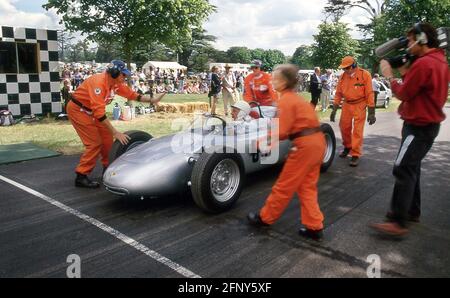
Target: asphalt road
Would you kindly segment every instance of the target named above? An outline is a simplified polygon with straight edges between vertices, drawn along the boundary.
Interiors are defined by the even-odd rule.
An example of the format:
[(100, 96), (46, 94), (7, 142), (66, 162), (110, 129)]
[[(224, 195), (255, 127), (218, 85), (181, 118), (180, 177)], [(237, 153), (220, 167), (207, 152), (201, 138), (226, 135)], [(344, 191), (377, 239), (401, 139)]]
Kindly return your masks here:
[[(208, 215), (199, 210), (192, 201), (186, 198), (169, 198), (139, 202), (132, 202), (115, 197), (103, 189), (95, 190), (76, 189), (73, 185), (73, 170), (80, 156), (66, 156), (0, 166), (0, 174), (45, 196), (29, 193), (0, 179), (0, 277), (66, 277), (67, 257), (74, 253), (81, 257), (81, 277), (181, 277), (191, 274), (206, 277), (366, 277), (368, 255), (376, 254), (380, 257), (381, 277), (450, 277), (450, 121), (444, 122), (439, 137), (423, 164), (422, 179), (423, 209), (422, 223), (412, 225), (410, 235), (400, 242), (380, 237), (371, 231), (367, 224), (382, 219), (388, 208), (393, 185), (392, 166), (399, 147), (401, 122), (395, 113), (379, 113), (376, 125), (366, 127), (365, 154), (358, 168), (350, 168), (347, 161), (337, 158), (328, 172), (321, 175), (319, 186), (319, 201), (326, 218), (325, 241), (319, 244), (303, 240), (297, 234), (299, 224), (299, 204), (296, 196), (280, 220), (270, 228), (261, 230), (247, 225), (246, 214), (261, 207), (277, 176), (280, 166), (252, 175), (247, 179), (247, 185), (235, 207), (228, 212), (217, 215)], [(338, 127), (334, 124), (336, 135), (340, 137)], [(100, 177), (98, 168), (93, 176)], [(445, 112), (450, 116), (450, 105)]]

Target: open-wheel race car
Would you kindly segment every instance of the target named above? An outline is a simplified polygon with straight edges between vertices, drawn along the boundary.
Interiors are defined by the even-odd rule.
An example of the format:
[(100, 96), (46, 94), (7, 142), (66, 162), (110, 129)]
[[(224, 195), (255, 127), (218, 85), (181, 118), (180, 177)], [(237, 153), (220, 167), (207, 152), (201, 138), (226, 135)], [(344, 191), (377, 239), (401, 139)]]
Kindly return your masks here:
[[(191, 193), (196, 204), (202, 209), (208, 212), (221, 212), (230, 208), (238, 200), (244, 185), (244, 181), (247, 174), (268, 168), (284, 161), (291, 147), (291, 140), (280, 141), (276, 149), (264, 154), (259, 151), (256, 145), (256, 141), (269, 134), (273, 120), (269, 117), (274, 115), (273, 107), (261, 107), (257, 106), (251, 109), (257, 113), (259, 118), (245, 121), (236, 121), (228, 123), (220, 117), (215, 115), (204, 114), (194, 120), (187, 129), (177, 133), (157, 138), (153, 138), (150, 134), (142, 131), (129, 131), (125, 133), (130, 137), (130, 142), (126, 145), (115, 142), (110, 154), (110, 165), (106, 170), (103, 177), (103, 183), (109, 192), (125, 197), (142, 199), (164, 197), (170, 195)], [(335, 154), (336, 142), (333, 130), (329, 124), (320, 124), (327, 144), (321, 171), (325, 172), (331, 165)]]

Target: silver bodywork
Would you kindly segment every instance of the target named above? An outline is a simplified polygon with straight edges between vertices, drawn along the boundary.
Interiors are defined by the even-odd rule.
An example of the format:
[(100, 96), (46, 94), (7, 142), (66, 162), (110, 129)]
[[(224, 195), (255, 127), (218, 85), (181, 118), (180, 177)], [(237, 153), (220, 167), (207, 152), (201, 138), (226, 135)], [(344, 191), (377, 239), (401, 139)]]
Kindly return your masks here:
[(188, 187), (190, 183), (191, 173), (195, 162), (203, 151), (225, 152), (232, 153), (236, 150), (241, 157), (246, 174), (266, 168), (283, 161), (291, 146), (291, 141), (280, 141), (279, 153), (266, 156), (256, 153), (256, 141), (262, 136), (267, 135), (268, 124), (270, 119), (265, 118), (250, 121), (227, 124), (224, 130), (220, 122), (213, 125), (203, 123), (201, 127), (195, 126), (183, 132), (153, 139), (126, 152), (112, 163), (105, 172), (103, 182), (107, 190), (118, 195), (137, 197), (159, 197), (172, 194), (182, 193), (189, 190)]

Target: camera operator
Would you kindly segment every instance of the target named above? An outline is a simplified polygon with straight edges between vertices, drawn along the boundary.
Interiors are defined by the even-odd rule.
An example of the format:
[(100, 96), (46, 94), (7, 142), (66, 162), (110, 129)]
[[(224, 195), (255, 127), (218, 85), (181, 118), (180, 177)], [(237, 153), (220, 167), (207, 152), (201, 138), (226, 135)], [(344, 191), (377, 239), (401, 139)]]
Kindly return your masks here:
[(393, 92), (401, 102), (398, 111), (404, 122), (403, 126), (401, 147), (395, 161), (393, 172), (395, 183), (391, 201), (391, 210), (386, 214), (387, 223), (373, 224), (372, 227), (383, 234), (401, 236), (408, 232), (406, 223), (410, 221), (418, 222), (421, 210), (420, 183), (421, 162), (431, 148), (433, 143), (439, 132), (440, 124), (445, 118), (443, 108), (447, 99), (450, 74), (444, 50), (440, 49), (436, 30), (432, 25), (425, 23), (418, 23), (407, 32), (408, 44), (408, 52), (416, 57), (411, 65), (399, 69), (403, 82), (399, 83), (393, 76), (393, 71), (390, 65), (386, 60), (382, 60), (380, 65), (382, 73), (390, 81)]

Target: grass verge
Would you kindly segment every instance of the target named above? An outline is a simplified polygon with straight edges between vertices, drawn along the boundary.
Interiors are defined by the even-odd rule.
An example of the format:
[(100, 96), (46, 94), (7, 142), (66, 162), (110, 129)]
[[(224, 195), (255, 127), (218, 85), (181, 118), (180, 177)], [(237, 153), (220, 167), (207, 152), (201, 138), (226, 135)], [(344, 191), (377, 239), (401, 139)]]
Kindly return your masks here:
[[(31, 142), (39, 146), (62, 153), (66, 155), (82, 153), (83, 146), (78, 136), (69, 121), (58, 121), (49, 118), (45, 118), (39, 122), (27, 124), (19, 124), (7, 127), (0, 127), (0, 145), (28, 142)], [(171, 127), (173, 120), (183, 118), (192, 118), (192, 114), (168, 113), (154, 113), (147, 115), (142, 115), (130, 122), (120, 121), (112, 121), (113, 125), (120, 131), (135, 130), (141, 130), (149, 132), (155, 137), (166, 135), (174, 132)], [(164, 98), (164, 102), (168, 102), (175, 103), (208, 101), (207, 95), (168, 95)], [(399, 104), (399, 100), (394, 100), (388, 109), (377, 109), (377, 113), (387, 111), (395, 111)], [(330, 109), (326, 112), (317, 112), (319, 119), (329, 119)], [(309, 93), (302, 93), (303, 97), (309, 101), (310, 99)], [(110, 114), (113, 105), (109, 105), (107, 110)], [(118, 102), (123, 102), (123, 98), (114, 100)], [(219, 113), (223, 112), (219, 102)]]

